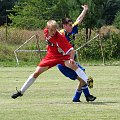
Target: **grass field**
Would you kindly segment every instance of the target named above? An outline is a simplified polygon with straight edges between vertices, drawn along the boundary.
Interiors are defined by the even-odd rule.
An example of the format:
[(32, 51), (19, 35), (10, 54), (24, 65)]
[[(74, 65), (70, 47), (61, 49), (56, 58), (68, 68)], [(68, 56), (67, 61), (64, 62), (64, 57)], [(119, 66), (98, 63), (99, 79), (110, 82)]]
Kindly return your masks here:
[(76, 81), (72, 81), (66, 78), (58, 71), (56, 67), (55, 67), (38, 77), (37, 81), (27, 90), (23, 97), (21, 97), (17, 99), (11, 99), (11, 97), (12, 93), (16, 91), (16, 86), (17, 86), (19, 90), (20, 88), (24, 82), (25, 82), (27, 77), (31, 74), (34, 69), (34, 67), (0, 67), (0, 120), (120, 120), (120, 66), (85, 66), (87, 74), (93, 76), (94, 78), (94, 88), (90, 90), (93, 95), (97, 96), (97, 97), (96, 101), (87, 103), (83, 94), (81, 97), (81, 101), (83, 102), (78, 103), (74, 103), (72, 102), (72, 98), (78, 82)]

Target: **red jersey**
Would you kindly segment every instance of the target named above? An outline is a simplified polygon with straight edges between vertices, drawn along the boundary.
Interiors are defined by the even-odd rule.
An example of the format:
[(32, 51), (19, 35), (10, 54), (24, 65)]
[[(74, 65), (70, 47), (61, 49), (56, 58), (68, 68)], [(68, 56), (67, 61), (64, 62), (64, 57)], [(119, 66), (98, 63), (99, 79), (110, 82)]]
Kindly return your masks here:
[(64, 61), (69, 59), (70, 57), (70, 55), (67, 55), (68, 52), (73, 49), (73, 48), (66, 38), (57, 31), (54, 36), (49, 36), (48, 30), (46, 27), (44, 30), (44, 34), (47, 42), (48, 42), (47, 50), (47, 54), (46, 54), (45, 58), (42, 58), (44, 59), (40, 62), (39, 66), (47, 66), (51, 67), (61, 63), (62, 64), (64, 64)]

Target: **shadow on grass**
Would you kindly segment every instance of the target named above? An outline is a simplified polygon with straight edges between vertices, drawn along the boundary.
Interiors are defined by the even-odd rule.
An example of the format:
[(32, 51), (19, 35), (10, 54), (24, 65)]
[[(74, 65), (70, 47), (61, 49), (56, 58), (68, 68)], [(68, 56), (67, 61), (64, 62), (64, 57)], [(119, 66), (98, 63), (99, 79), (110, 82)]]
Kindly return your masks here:
[(89, 104), (98, 105), (102, 105), (115, 104), (120, 103), (120, 102), (108, 101), (104, 101), (100, 102), (82, 102), (80, 103)]
[(48, 104), (87, 104), (100, 105), (104, 105), (113, 104), (120, 103), (120, 102), (116, 102), (110, 101), (106, 102), (102, 101), (104, 102), (83, 102), (85, 101), (81, 102), (64, 102), (60, 101), (62, 102), (51, 102)]

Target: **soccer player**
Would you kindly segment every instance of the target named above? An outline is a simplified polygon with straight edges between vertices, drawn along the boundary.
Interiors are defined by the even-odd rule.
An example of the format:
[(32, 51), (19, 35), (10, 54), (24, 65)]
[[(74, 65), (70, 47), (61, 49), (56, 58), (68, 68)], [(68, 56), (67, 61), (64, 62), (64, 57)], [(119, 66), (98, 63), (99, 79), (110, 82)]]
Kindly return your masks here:
[[(87, 101), (93, 101), (97, 98), (92, 95), (90, 95), (89, 89), (87, 83), (78, 76), (75, 71), (67, 67), (60, 64), (57, 65), (59, 70), (67, 77), (68, 77), (73, 80), (78, 79), (79, 81), (79, 83), (76, 92), (75, 90), (75, 94), (73, 98), (73, 102), (80, 102), (80, 97), (82, 93), (82, 90), (85, 96)], [(82, 21), (88, 9), (88, 6), (86, 5), (84, 5), (82, 6), (83, 10), (76, 20), (74, 24), (70, 18), (64, 18), (62, 21), (62, 25), (63, 29), (59, 31), (67, 38), (67, 39), (72, 45), (74, 47), (75, 34), (79, 33), (78, 32), (78, 26)], [(76, 63), (78, 66), (79, 67), (84, 71), (86, 70), (80, 65), (81, 64)], [(92, 79), (91, 77), (88, 79)]]
[(44, 72), (52, 67), (53, 67), (58, 64), (61, 64), (66, 66), (74, 70), (79, 77), (84, 81), (87, 83), (87, 81), (88, 77), (86, 75), (76, 64), (74, 60), (75, 49), (74, 51), (74, 49), (68, 41), (65, 36), (61, 35), (57, 30), (58, 25), (57, 25), (56, 21), (52, 20), (49, 20), (45, 29), (44, 28), (44, 32), (45, 38), (48, 44), (47, 47), (47, 51), (46, 55), (40, 62), (36, 68), (36, 70), (29, 76), (27, 80), (23, 85), (19, 91), (11, 96), (14, 99), (23, 95), (26, 90), (33, 84), (38, 76)]

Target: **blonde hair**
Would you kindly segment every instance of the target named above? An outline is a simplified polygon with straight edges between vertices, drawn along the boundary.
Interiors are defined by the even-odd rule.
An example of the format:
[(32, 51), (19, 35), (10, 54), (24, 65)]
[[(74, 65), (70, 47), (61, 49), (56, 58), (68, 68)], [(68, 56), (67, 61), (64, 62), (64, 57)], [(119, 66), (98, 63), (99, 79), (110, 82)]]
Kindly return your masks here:
[(56, 28), (57, 30), (58, 26), (58, 25), (56, 21), (54, 20), (49, 20), (47, 23), (47, 27), (50, 28)]

